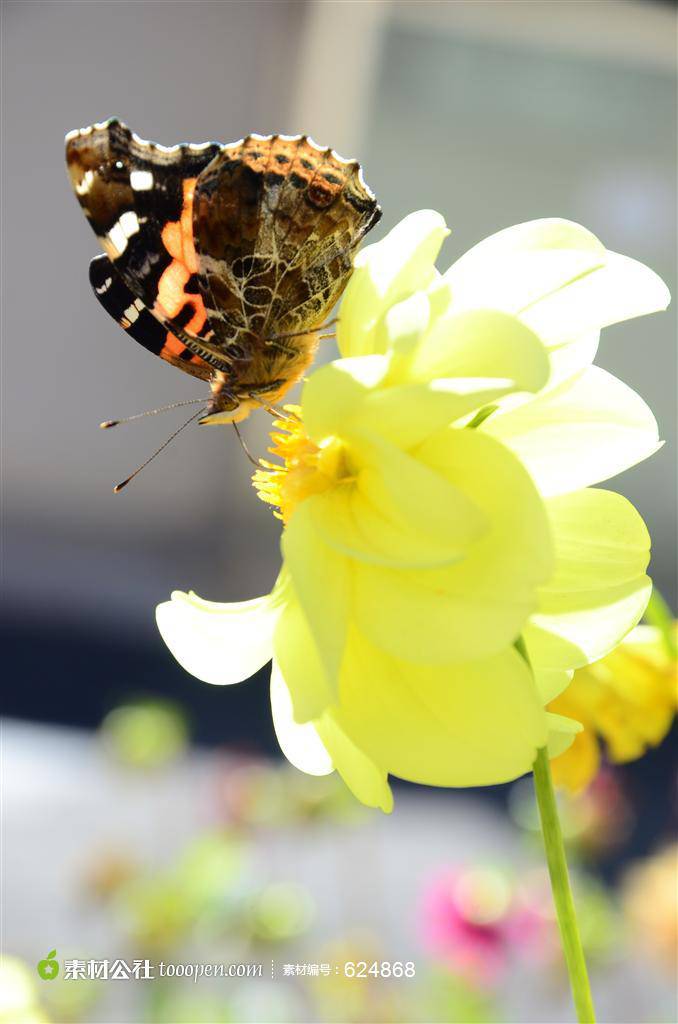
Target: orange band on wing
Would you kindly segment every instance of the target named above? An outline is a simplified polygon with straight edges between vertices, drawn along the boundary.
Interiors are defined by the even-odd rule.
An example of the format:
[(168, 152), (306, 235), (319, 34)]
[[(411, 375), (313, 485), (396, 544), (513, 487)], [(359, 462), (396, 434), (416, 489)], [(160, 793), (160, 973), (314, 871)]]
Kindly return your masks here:
[(198, 335), (207, 320), (202, 295), (186, 292), (185, 288), (190, 278), (198, 269), (198, 261), (193, 238), (192, 215), (193, 198), (196, 178), (183, 181), (183, 204), (180, 220), (166, 223), (161, 234), (163, 243), (173, 260), (161, 275), (155, 307), (162, 317), (169, 319), (175, 318), (188, 306), (193, 307), (193, 315), (185, 326), (185, 331)]
[(183, 180), (183, 204), (180, 219), (175, 222), (168, 222), (163, 229), (161, 235), (163, 243), (172, 257), (182, 263), (192, 273), (198, 273), (198, 258), (195, 250), (193, 234), (192, 211), (195, 186), (197, 178)]

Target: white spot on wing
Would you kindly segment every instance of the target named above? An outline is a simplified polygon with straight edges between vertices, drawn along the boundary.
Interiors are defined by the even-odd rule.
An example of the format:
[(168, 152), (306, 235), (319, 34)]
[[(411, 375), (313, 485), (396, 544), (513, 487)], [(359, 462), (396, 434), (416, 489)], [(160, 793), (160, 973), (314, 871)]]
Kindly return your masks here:
[(130, 175), (130, 183), (133, 190), (140, 191), (150, 190), (153, 186), (154, 179), (151, 171), (143, 170), (133, 170)]
[(108, 277), (100, 287), (95, 287), (95, 292), (99, 295), (104, 294), (108, 291), (110, 287), (112, 282), (112, 278)]
[(78, 195), (84, 195), (88, 193), (92, 185), (95, 176), (93, 170), (87, 170), (85, 173), (81, 182), (75, 186), (75, 190)]
[(118, 223), (121, 227), (124, 233), (126, 238), (129, 238), (139, 230), (139, 221), (135, 211), (126, 211), (119, 219)]
[(118, 255), (122, 254), (126, 249), (128, 239), (139, 230), (139, 221), (134, 211), (125, 211), (121, 216), (108, 233), (108, 238)]
[(108, 238), (118, 255), (122, 254), (125, 250), (127, 246), (127, 238), (119, 221), (111, 228), (108, 234)]

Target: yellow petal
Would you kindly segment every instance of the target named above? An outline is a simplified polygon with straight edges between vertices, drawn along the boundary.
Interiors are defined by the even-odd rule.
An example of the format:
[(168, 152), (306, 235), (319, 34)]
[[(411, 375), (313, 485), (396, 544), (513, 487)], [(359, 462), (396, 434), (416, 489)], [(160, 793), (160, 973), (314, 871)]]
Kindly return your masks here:
[(371, 390), (378, 386), (388, 371), (389, 361), (383, 354), (358, 358), (349, 358), (336, 361), (315, 371), (306, 382), (302, 396), (302, 413), (305, 430), (308, 436), (318, 443), (331, 436), (340, 435), (347, 424), (360, 408)]
[(382, 319), (391, 306), (419, 290), (427, 288), (435, 277), (434, 263), (442, 243), (448, 232), (443, 218), (435, 211), (423, 210), (407, 216), (381, 242), (363, 248), (355, 259), (353, 272), (342, 301), (337, 334), (338, 345), (342, 356), (366, 355), (386, 351), (386, 338), (378, 336)]
[(643, 519), (629, 501), (617, 493), (601, 489), (589, 488), (548, 500), (546, 506), (555, 542), (556, 556), (555, 573), (543, 589), (543, 593), (595, 589), (622, 584), (644, 575), (650, 556), (650, 537)]
[(434, 378), (461, 377), (506, 378), (513, 381), (515, 390), (536, 392), (546, 384), (550, 370), (549, 360), (543, 345), (537, 335), (515, 318), (504, 313), (491, 310), (476, 310), (456, 315), (439, 318), (423, 336), (414, 350), (407, 374), (410, 381), (428, 381)]
[(399, 378), (406, 382), (405, 370), (394, 376), (389, 370), (389, 358), (382, 356), (338, 360), (314, 372), (305, 385), (302, 400), (302, 412), (306, 434), (319, 444), (331, 437), (344, 437), (357, 432), (376, 432), (403, 449), (411, 448), (439, 429), (529, 384), (540, 384), (548, 372), (548, 361), (531, 332), (526, 332), (540, 350), (540, 375), (537, 379), (535, 365), (525, 370), (521, 381), (500, 376), (500, 366), (488, 366), (491, 373), (488, 377), (463, 376), (412, 383), (398, 383)]
[(463, 561), (448, 567), (416, 571), (393, 570), (363, 563), (354, 564), (354, 608), (358, 627), (377, 645), (405, 660), (432, 662), (465, 661), (488, 656), (512, 644), (537, 602), (536, 587), (550, 577), (553, 569), (552, 543), (545, 509), (527, 473), (505, 448), (474, 430), (451, 429), (436, 435), (416, 450), (419, 460), (466, 494), (486, 516), (490, 527), (469, 549)]
[(477, 662), (434, 667), (392, 659), (364, 639), (357, 631), (352, 629), (341, 679), (340, 703), (335, 713), (338, 721), (355, 742), (386, 771), (411, 781), (439, 786), (469, 786), (502, 783), (530, 770), (538, 747), (546, 742), (546, 718), (529, 670), (519, 654), (511, 648), (496, 657)]
[(550, 758), (557, 758), (570, 748), (578, 735), (582, 733), (583, 727), (581, 723), (573, 719), (547, 711), (546, 715), (548, 726), (548, 738), (547, 745)]
[(392, 352), (400, 359), (407, 358), (438, 312), (431, 295), (428, 291), (419, 291), (389, 308), (384, 316), (382, 329), (388, 350)]
[(249, 679), (272, 658), (272, 637), (280, 609), (275, 593), (249, 601), (234, 603), (216, 603), (203, 600), (194, 594), (174, 591), (171, 601), (160, 604), (156, 610), (156, 619), (161, 636), (178, 662), (188, 672), (203, 682), (219, 685), (228, 685)]
[(356, 798), (367, 806), (381, 808), (386, 814), (393, 810), (393, 798), (385, 770), (377, 766), (373, 760), (353, 742), (337, 722), (334, 711), (327, 711), (316, 724), (317, 729), (327, 750), (331, 755), (334, 766)]
[(393, 810), (393, 799), (385, 771), (377, 766), (345, 733), (336, 721), (331, 709), (327, 709), (313, 722), (298, 723), (293, 713), (292, 693), (300, 681), (296, 674), (301, 664), (290, 667), (295, 676), (287, 676), (274, 658), (271, 677), (271, 704), (275, 732), (282, 751), (288, 760), (301, 771), (313, 775), (325, 775), (336, 769), (356, 798), (368, 806), (379, 807), (388, 814)]
[(452, 563), (459, 559), (486, 528), (486, 518), (466, 495), (446, 479), (374, 434), (356, 439), (346, 455), (354, 475), (343, 483), (310, 498), (304, 504), (303, 519), (321, 541), (345, 555), (381, 565), (419, 567)]
[(569, 670), (559, 670), (541, 669), (532, 665), (536, 684), (542, 703), (545, 705), (561, 694), (569, 685), (573, 676), (573, 671)]
[(323, 666), (330, 686), (334, 686), (343, 654), (349, 612), (350, 590), (350, 566), (347, 558), (325, 542), (316, 529), (311, 512), (312, 500), (306, 500), (297, 506), (282, 536), (281, 544), (286, 565), (296, 594), (323, 662)]
[(274, 727), (279, 744), (284, 755), (295, 767), (308, 774), (321, 776), (331, 773), (335, 767), (313, 723), (309, 722), (299, 724), (294, 720), (291, 696), (280, 668), (274, 660), (271, 677), (271, 705)]
[(656, 421), (651, 411), (639, 395), (606, 371), (593, 366), (553, 390), (547, 391), (517, 408), (504, 412), (500, 409), (485, 421), (479, 429), (497, 438), (514, 451), (529, 471), (543, 496), (556, 496), (603, 481), (647, 458), (660, 447)]
[(556, 547), (556, 570), (539, 592), (539, 606), (524, 634), (536, 668), (575, 668), (601, 657), (620, 642), (642, 615), (649, 597), (650, 583), (644, 574), (649, 560), (650, 539), (643, 521), (630, 502), (615, 493), (597, 489), (589, 489), (549, 500), (546, 504)]
[(402, 530), (419, 534), (424, 547), (435, 544), (448, 552), (448, 560), (462, 554), (487, 531), (487, 518), (473, 498), (447, 474), (438, 472), (425, 461), (408, 455), (375, 434), (361, 436), (350, 456), (355, 465), (356, 475), (355, 487), (359, 497), (354, 507), (357, 515), (363, 513), (367, 523), (370, 508)]
[(601, 658), (616, 646), (640, 619), (647, 605), (652, 587), (651, 581), (645, 575), (624, 584), (595, 590), (550, 592), (540, 597), (539, 611), (532, 616), (524, 631), (524, 635), (531, 661), (539, 668), (562, 669), (577, 668)]
[(292, 700), (295, 721), (301, 723), (318, 718), (329, 704), (336, 700), (336, 693), (331, 686), (307, 619), (290, 584), (286, 593), (286, 601), (279, 616), (273, 637), (274, 658), (288, 686)]
[(430, 538), (413, 528), (386, 515), (366, 501), (355, 487), (309, 498), (309, 510), (318, 533), (324, 542), (348, 557), (372, 564), (396, 568), (426, 568), (456, 562), (462, 557), (452, 536), (441, 541), (436, 538)]
[(461, 377), (433, 380), (429, 383), (413, 384), (380, 388), (367, 395), (360, 406), (354, 408), (351, 419), (344, 420), (344, 430), (348, 433), (377, 433), (403, 450), (409, 450), (427, 439), (430, 435), (515, 391), (516, 383), (511, 379)]

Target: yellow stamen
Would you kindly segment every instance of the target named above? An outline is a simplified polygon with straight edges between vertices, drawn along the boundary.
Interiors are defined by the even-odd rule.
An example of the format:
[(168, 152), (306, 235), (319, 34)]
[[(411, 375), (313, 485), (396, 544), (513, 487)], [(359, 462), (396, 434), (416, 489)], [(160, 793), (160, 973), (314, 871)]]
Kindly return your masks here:
[(274, 429), (271, 433), (272, 446), (267, 450), (282, 461), (282, 465), (260, 458), (261, 468), (255, 471), (252, 479), (259, 498), (274, 507), (273, 514), (286, 524), (299, 502), (315, 494), (322, 493), (348, 477), (343, 448), (340, 442), (334, 440), (319, 447), (305, 433), (300, 406), (286, 405), (283, 410), (289, 415), (286, 420), (278, 419), (273, 421)]

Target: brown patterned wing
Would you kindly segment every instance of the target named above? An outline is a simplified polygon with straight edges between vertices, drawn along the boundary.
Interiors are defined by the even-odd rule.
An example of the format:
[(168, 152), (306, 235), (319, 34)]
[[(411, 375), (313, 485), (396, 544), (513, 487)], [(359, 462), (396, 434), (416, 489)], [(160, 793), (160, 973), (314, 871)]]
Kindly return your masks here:
[(241, 142), (225, 146), (197, 179), (193, 211), (194, 239), (200, 271), (199, 282), (214, 335), (209, 344), (216, 356), (229, 358), (241, 393), (251, 386), (282, 380), (289, 386), (302, 374), (313, 355), (316, 330), (340, 297), (351, 271), (353, 254), (366, 232), (378, 221), (381, 212), (376, 199), (363, 180), (358, 162), (340, 158), (333, 150), (320, 147), (306, 136), (250, 136)]

